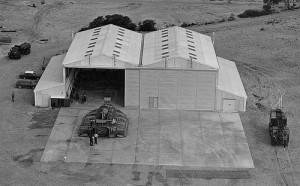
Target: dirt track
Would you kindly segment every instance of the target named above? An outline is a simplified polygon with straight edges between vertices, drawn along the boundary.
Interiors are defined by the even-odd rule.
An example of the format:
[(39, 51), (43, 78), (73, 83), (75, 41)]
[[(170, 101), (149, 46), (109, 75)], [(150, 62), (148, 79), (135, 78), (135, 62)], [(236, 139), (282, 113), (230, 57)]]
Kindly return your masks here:
[[(142, 13), (144, 17), (158, 18), (160, 23), (171, 19), (173, 11), (182, 12), (186, 19), (195, 16), (204, 20), (212, 14), (198, 15), (197, 9), (189, 9), (186, 5), (176, 6), (182, 2), (172, 3), (171, 9), (165, 9), (166, 19), (160, 13), (148, 11), (147, 6), (153, 8), (153, 2), (123, 2), (118, 4), (119, 1), (103, 2), (103, 4), (86, 2), (78, 5), (79, 1), (59, 3), (49, 0), (44, 7), (39, 4), (36, 9), (21, 5), (21, 1), (8, 2), (3, 0), (0, 3), (0, 12), (1, 24), (20, 30), (15, 34), (11, 33), (15, 43), (30, 40), (34, 41), (43, 38), (50, 38), (50, 42), (44, 45), (34, 42), (31, 54), (18, 61), (14, 61), (4, 58), (0, 58), (0, 100), (1, 104), (0, 117), (0, 183), (4, 185), (137, 185), (269, 185), (300, 185), (300, 139), (299, 135), (300, 76), (299, 66), (300, 50), (299, 34), (300, 26), (299, 10), (252, 19), (241, 19), (216, 25), (210, 25), (190, 28), (202, 32), (216, 31), (215, 44), (217, 55), (226, 58), (236, 61), (239, 70), (248, 96), (247, 107), (247, 112), (240, 114), (256, 168), (250, 171), (250, 179), (210, 179), (212, 180), (186, 177), (175, 178), (167, 177), (166, 170), (159, 167), (142, 167), (134, 166), (128, 167), (117, 165), (96, 165), (74, 164), (70, 165), (59, 162), (48, 164), (40, 164), (39, 159), (47, 142), (55, 112), (44, 109), (39, 109), (32, 106), (33, 100), (32, 90), (20, 90), (13, 87), (19, 73), (25, 70), (39, 70), (43, 57), (49, 57), (67, 49), (70, 43), (71, 30), (76, 31), (97, 16), (96, 9), (109, 13), (114, 12), (125, 13), (137, 20)], [(284, 151), (280, 146), (275, 148), (271, 146), (267, 128), (268, 118), (268, 109), (272, 103), (276, 102), (280, 94), (283, 94), (284, 109), (288, 115), (288, 122), (291, 132), (289, 148)], [(265, 25), (264, 20), (280, 19), (280, 23)], [(9, 98), (12, 91), (16, 92), (16, 102), (12, 103)], [(204, 5), (210, 8), (211, 13), (216, 7), (208, 3)], [(223, 9), (228, 8), (228, 16), (233, 11), (225, 3)], [(2, 51), (5, 55), (9, 47), (1, 46)], [(160, 3), (161, 7), (168, 5), (166, 1)], [(202, 4), (194, 1), (198, 9)], [(52, 117), (43, 117), (46, 112)], [(47, 119), (50, 123), (40, 122)], [(216, 14), (210, 17), (216, 18)], [(248, 8), (247, 4), (244, 9)], [(263, 26), (264, 30), (260, 30)]]

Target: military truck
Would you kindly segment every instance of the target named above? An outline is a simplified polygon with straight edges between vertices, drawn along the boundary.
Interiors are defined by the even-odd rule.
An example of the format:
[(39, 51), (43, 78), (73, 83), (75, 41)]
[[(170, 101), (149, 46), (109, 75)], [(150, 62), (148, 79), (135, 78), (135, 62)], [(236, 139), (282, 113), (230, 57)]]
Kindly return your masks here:
[(282, 144), (284, 147), (284, 148), (288, 146), (289, 140), (289, 136), (290, 132), (288, 127), (287, 126), (287, 119), (284, 112), (280, 109), (273, 109), (270, 111), (269, 130), (269, 134), (271, 138), (271, 145), (274, 146), (278, 144)]
[(26, 55), (30, 54), (31, 50), (31, 46), (30, 43), (24, 42), (26, 43), (24, 43), (20, 45), (16, 45), (10, 49), (9, 53), (8, 54), (9, 58), (12, 59), (20, 59), (21, 57), (21, 55)]

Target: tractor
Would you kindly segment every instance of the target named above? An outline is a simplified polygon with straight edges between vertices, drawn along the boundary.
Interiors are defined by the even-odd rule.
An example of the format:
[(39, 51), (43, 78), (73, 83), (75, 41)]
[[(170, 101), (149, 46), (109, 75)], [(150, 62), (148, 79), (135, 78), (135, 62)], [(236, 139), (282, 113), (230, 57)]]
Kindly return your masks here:
[(284, 112), (280, 109), (272, 109), (270, 112), (269, 130), (269, 134), (271, 138), (271, 145), (274, 146), (280, 144), (284, 146), (284, 148), (288, 146), (289, 140), (289, 134), (290, 132), (288, 127), (287, 126), (287, 119)]
[(79, 129), (79, 136), (83, 135), (88, 133), (88, 128), (90, 127), (100, 137), (107, 137), (111, 138), (118, 137), (126, 137), (128, 133), (128, 126), (129, 122), (128, 119), (125, 114), (108, 103), (105, 103), (97, 109), (94, 110), (88, 113), (83, 119), (81, 125)]

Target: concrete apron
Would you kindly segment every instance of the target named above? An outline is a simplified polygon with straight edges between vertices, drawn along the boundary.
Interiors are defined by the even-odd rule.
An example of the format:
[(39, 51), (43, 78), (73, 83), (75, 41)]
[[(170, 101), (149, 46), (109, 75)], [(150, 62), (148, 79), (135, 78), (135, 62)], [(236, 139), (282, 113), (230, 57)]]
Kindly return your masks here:
[(84, 116), (92, 109), (90, 108), (82, 108), (61, 108), (42, 157), (41, 161), (46, 162), (61, 161), (70, 162), (120, 164), (131, 164), (168, 166), (174, 169), (211, 169), (215, 170), (232, 169), (243, 169), (254, 168), (253, 162), (247, 141), (240, 118), (238, 113), (227, 113), (211, 112), (189, 111), (163, 110), (142, 110), (122, 108), (121, 110), (127, 115), (130, 121), (128, 131), (128, 136), (125, 138), (99, 138), (98, 143), (90, 147), (88, 137), (78, 137), (78, 129)]

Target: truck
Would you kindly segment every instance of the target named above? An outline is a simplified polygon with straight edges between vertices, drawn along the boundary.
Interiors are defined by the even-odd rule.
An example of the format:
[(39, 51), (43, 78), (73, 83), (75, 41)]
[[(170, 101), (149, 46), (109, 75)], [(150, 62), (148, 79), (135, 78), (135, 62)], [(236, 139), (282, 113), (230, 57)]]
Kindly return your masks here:
[(24, 42), (26, 43), (24, 43), (20, 45), (16, 45), (10, 49), (9, 53), (8, 54), (9, 58), (12, 59), (20, 59), (21, 57), (21, 55), (26, 55), (30, 54), (31, 50), (31, 46), (30, 43)]

